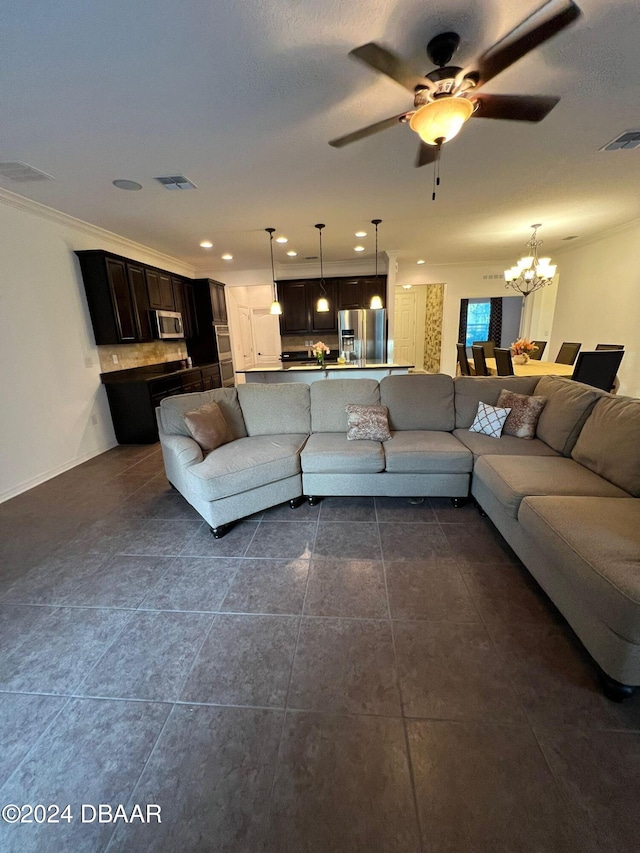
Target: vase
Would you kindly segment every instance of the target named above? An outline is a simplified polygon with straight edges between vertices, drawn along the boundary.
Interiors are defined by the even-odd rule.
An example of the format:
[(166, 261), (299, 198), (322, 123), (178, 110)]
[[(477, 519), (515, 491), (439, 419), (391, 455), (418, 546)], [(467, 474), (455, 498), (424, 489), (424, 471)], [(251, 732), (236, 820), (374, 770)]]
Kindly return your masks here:
[(518, 355), (514, 355), (512, 360), (514, 364), (523, 365), (528, 363), (529, 359), (528, 354), (520, 354)]
[(316, 356), (317, 364), (319, 367), (324, 368), (325, 364), (325, 358), (324, 354), (321, 354)]

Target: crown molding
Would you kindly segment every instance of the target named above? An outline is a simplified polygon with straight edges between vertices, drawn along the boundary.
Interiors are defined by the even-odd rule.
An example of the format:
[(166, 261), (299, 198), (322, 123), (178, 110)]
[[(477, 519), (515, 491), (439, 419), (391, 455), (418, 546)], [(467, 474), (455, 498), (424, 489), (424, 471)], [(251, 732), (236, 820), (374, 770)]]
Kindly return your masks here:
[(563, 256), (584, 247), (593, 245), (615, 236), (637, 229), (640, 225), (640, 218), (633, 219), (591, 236), (583, 238), (579, 238), (575, 241), (570, 241), (566, 246), (558, 248), (554, 253), (558, 256)]
[(162, 268), (175, 267), (185, 271), (180, 274), (196, 277), (193, 265), (98, 226), (92, 224), (13, 192), (0, 187), (0, 202), (7, 206), (16, 208), (54, 223), (61, 225), (103, 241), (115, 242), (121, 247), (123, 252), (142, 253), (151, 260), (145, 262), (151, 264), (153, 263)]

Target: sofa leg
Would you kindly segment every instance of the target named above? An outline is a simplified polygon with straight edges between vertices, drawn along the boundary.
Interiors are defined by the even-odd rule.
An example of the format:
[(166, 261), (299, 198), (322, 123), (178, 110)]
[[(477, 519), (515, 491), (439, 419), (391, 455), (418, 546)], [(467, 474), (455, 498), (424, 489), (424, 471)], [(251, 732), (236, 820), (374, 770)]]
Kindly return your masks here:
[(321, 500), (321, 498), (316, 496), (310, 496), (312, 495), (308, 496), (308, 502), (310, 506), (316, 506)]
[(620, 703), (634, 695), (638, 691), (636, 687), (619, 682), (612, 678), (602, 671), (599, 674), (600, 683), (605, 696), (610, 700), (614, 702)]
[(295, 498), (290, 500), (289, 501), (289, 505), (292, 509), (296, 509), (300, 507), (305, 501), (305, 496), (299, 496)]
[(219, 539), (226, 535), (233, 526), (234, 525), (230, 523), (225, 525), (220, 525), (214, 528), (210, 526), (210, 531), (215, 539)]
[(478, 502), (474, 499), (474, 502), (477, 509), (481, 517), (487, 517), (487, 514)]
[(466, 504), (468, 499), (463, 497), (454, 497), (450, 499), (454, 508), (460, 508)]

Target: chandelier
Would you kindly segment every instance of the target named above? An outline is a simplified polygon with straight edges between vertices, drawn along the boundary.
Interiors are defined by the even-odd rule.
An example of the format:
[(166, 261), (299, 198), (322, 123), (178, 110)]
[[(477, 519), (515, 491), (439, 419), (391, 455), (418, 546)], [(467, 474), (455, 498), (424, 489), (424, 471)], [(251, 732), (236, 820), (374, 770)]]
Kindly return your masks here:
[(551, 284), (557, 269), (556, 265), (551, 264), (550, 257), (538, 258), (538, 247), (544, 242), (536, 239), (537, 230), (541, 227), (540, 223), (531, 226), (534, 232), (526, 245), (530, 253), (526, 256), (521, 258), (513, 268), (504, 271), (504, 279), (508, 283), (504, 286), (513, 288), (525, 297), (547, 285)]

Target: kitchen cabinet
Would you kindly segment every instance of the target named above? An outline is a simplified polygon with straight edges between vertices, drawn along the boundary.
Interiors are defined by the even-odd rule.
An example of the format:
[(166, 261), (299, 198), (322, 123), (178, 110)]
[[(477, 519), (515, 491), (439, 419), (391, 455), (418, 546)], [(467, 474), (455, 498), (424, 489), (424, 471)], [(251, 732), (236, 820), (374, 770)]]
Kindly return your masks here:
[(200, 364), (219, 362), (214, 326), (227, 325), (227, 314), (224, 290), (224, 284), (210, 279), (199, 279), (191, 282), (194, 311), (194, 318), (195, 332), (187, 342), (187, 349), (194, 362)]
[(213, 321), (214, 325), (228, 325), (228, 319), (224, 289), (224, 284), (214, 281), (209, 282), (213, 314)]
[(317, 300), (323, 294), (319, 279), (287, 280), (278, 282), (278, 294), (283, 313), (280, 317), (280, 330), (282, 335), (301, 334), (319, 334), (337, 331), (337, 310), (369, 308), (373, 295), (379, 295), (385, 306), (386, 276), (372, 277), (327, 278), (323, 281), (330, 308), (329, 312), (318, 313), (316, 309)]
[(127, 268), (134, 310), (138, 342), (149, 342), (153, 340), (153, 334), (149, 312), (149, 308), (148, 295), (146, 283), (145, 271), (143, 267), (135, 264), (127, 263)]
[(156, 269), (146, 268), (146, 276), (149, 305), (151, 309), (176, 311), (171, 277), (171, 274)]
[(146, 302), (139, 311), (136, 306), (135, 297), (141, 285), (140, 273), (141, 268), (121, 257), (100, 251), (78, 251), (78, 256), (87, 298), (87, 302), (97, 345), (108, 345), (139, 342), (150, 339), (151, 332), (146, 311)]
[(219, 365), (213, 364), (197, 368), (173, 370), (163, 374), (154, 372), (167, 366), (157, 365), (103, 374), (102, 381), (105, 386), (117, 440), (121, 444), (142, 444), (153, 443), (158, 440), (157, 424), (155, 410), (166, 397), (222, 387)]
[(182, 316), (183, 322), (184, 336), (187, 340), (194, 336), (194, 324), (193, 293), (191, 284), (176, 276), (172, 276), (171, 280), (175, 307), (175, 311), (179, 312)]

